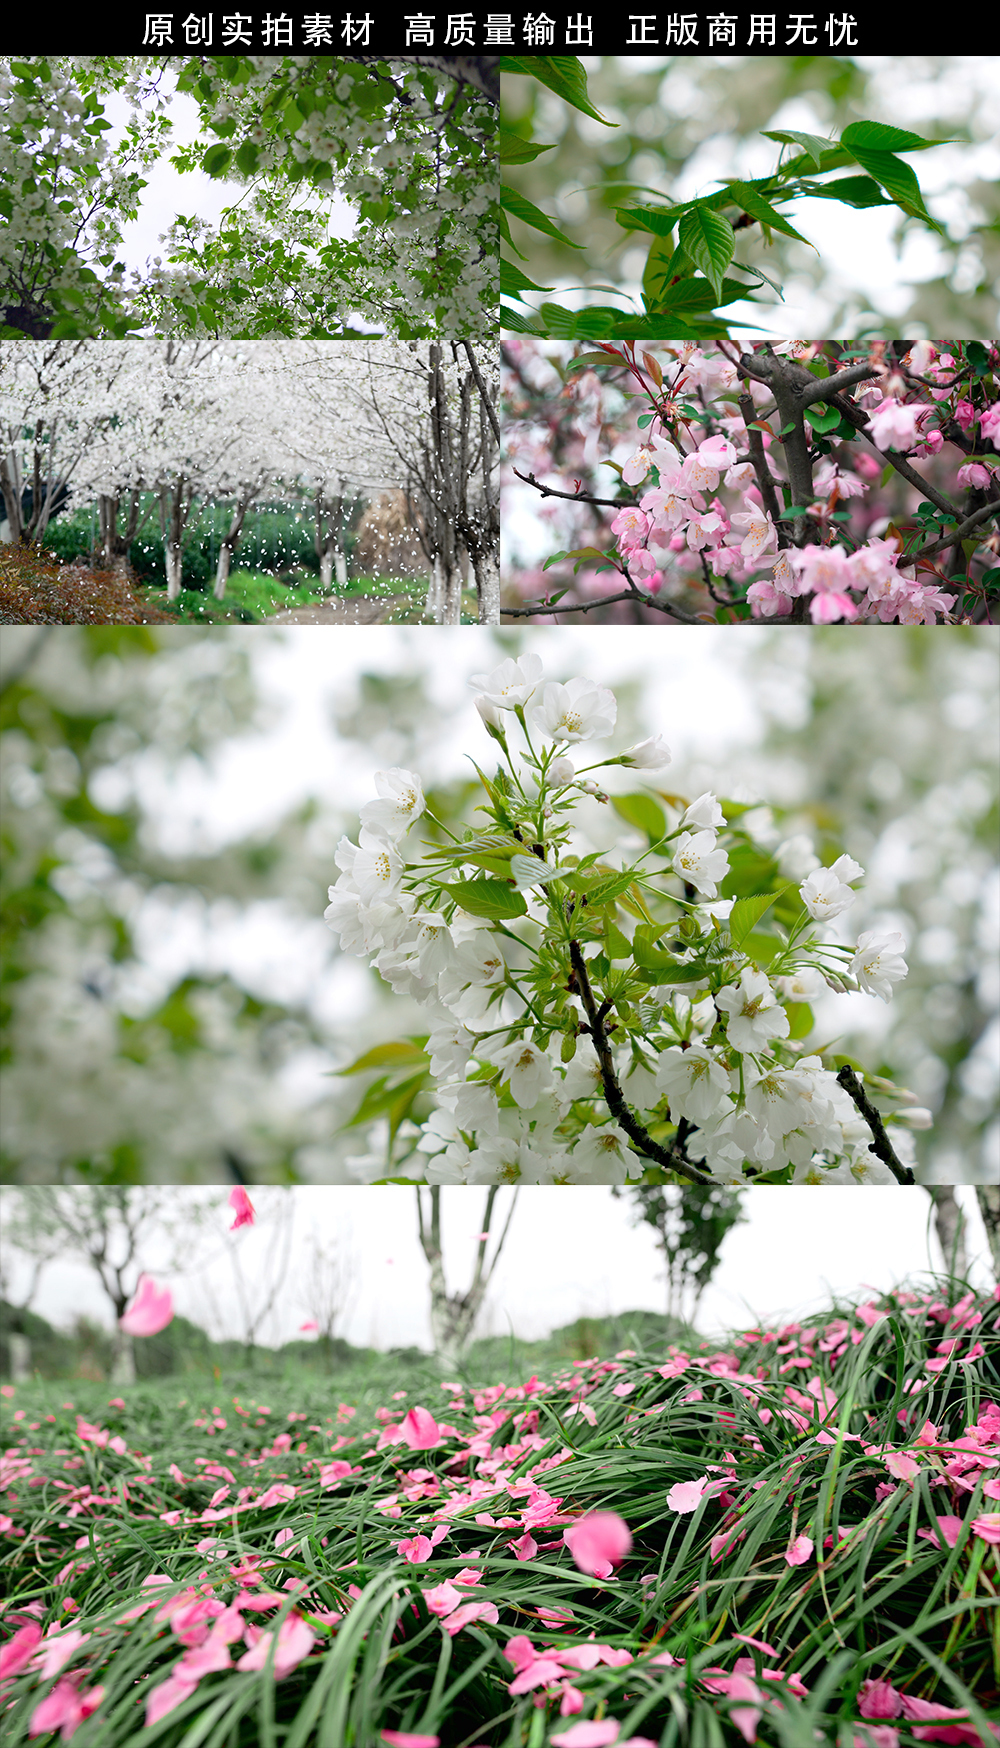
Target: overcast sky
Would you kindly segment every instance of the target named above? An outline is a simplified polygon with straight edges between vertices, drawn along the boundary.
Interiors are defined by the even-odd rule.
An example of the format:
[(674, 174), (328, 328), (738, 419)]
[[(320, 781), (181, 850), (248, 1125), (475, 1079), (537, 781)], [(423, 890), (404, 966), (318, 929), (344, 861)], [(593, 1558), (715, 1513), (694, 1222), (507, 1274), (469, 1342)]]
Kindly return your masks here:
[[(929, 1198), (922, 1192), (900, 1198), (897, 1187), (827, 1188), (753, 1187), (744, 1200), (750, 1222), (729, 1232), (715, 1280), (703, 1300), (698, 1324), (706, 1334), (821, 1308), (832, 1295), (878, 1290), (942, 1265), (935, 1240), (928, 1251)], [(630, 1226), (631, 1204), (604, 1187), (530, 1187), (522, 1191), (478, 1332), (534, 1338), (581, 1317), (665, 1307), (665, 1288), (651, 1228)], [(266, 1344), (292, 1339), (311, 1312), (296, 1288), (306, 1275), (312, 1234), (338, 1245), (352, 1278), (351, 1302), (341, 1331), (354, 1345), (429, 1347), (427, 1266), (418, 1245), (414, 1190), (406, 1186), (251, 1190), (258, 1222), (234, 1235), (246, 1279), (266, 1284), (269, 1257), (278, 1250), (279, 1206), (286, 1193), (295, 1207), (290, 1265), (276, 1320), (262, 1330)], [(224, 1205), (215, 1217), (220, 1239), (214, 1259), (187, 1278), (156, 1266), (156, 1283), (172, 1287), (177, 1310), (211, 1328), (213, 1303), (223, 1321), (212, 1332), (237, 1336), (239, 1328), (225, 1234), (232, 1217)], [(60, 1327), (81, 1311), (110, 1327), (111, 1309), (90, 1269), (60, 1260), (46, 1270), (32, 1308)], [(442, 1194), (445, 1261), (450, 1290), (467, 1288), (487, 1191), (451, 1187)], [(982, 1289), (991, 1284), (986, 1241), (973, 1189), (961, 1186), (955, 1191), (968, 1216), (972, 1280)], [(503, 1189), (494, 1208), (494, 1231), (501, 1231), (512, 1192)], [(11, 1251), (13, 1295), (25, 1289), (24, 1263)], [(178, 1201), (203, 1199), (211, 1191), (177, 1189)], [(154, 1238), (145, 1254), (154, 1266), (166, 1256)]]

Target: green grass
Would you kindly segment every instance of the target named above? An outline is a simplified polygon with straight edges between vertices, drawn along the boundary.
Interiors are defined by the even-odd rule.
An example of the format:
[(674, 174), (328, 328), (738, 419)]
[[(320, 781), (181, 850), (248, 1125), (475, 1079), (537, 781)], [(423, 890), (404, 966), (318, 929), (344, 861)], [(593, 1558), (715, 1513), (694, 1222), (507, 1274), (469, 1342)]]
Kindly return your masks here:
[(395, 609), (392, 616), (395, 622), (418, 622), (423, 618), (427, 584), (421, 579), (397, 579), (377, 577), (350, 578), (344, 589), (339, 588), (324, 596), (317, 576), (287, 585), (269, 573), (234, 570), (228, 580), (226, 593), (222, 600), (216, 600), (210, 588), (206, 591), (184, 588), (174, 601), (168, 601), (164, 589), (148, 588), (148, 598), (151, 603), (181, 620), (205, 623), (234, 621), (260, 622), (279, 612), (309, 603), (405, 597), (412, 605)]
[[(748, 1331), (725, 1342), (573, 1361), (545, 1378), (445, 1390), (427, 1361), (379, 1361), (377, 1373), (261, 1385), (170, 1379), (125, 1390), (126, 1406), (110, 1406), (111, 1386), (30, 1384), (6, 1401), (9, 1523), (0, 1570), (8, 1628), (60, 1625), (85, 1634), (60, 1676), (44, 1680), (28, 1665), (7, 1688), (6, 1741), (24, 1744), (37, 1706), (61, 1682), (104, 1695), (73, 1735), (78, 1748), (380, 1748), (383, 1729), (438, 1736), (443, 1748), (540, 1748), (588, 1721), (592, 1742), (646, 1740), (669, 1748), (736, 1748), (746, 1740), (792, 1748), (866, 1748), (863, 1682), (886, 1680), (898, 1696), (960, 1710), (942, 1740), (996, 1742), (999, 1548), (980, 1533), (1000, 1501), (985, 1492), (1000, 1456), (999, 1302), (942, 1282), (875, 1301), (875, 1312), (840, 1305), (777, 1330)], [(187, 1592), (216, 1609), (240, 1599), (240, 1629), (302, 1621), (313, 1639), (287, 1675), (224, 1666), (203, 1676), (159, 1722), (144, 1725), (145, 1704), (215, 1619), (170, 1625), (163, 1605)], [(631, 1529), (632, 1552), (606, 1581), (580, 1571), (562, 1540), (563, 1528), (590, 1511), (616, 1512)], [(556, 1659), (590, 1638), (612, 1657), (511, 1695), (516, 1670), (504, 1650), (521, 1635)], [(449, 1634), (422, 1594), (469, 1568), (483, 1576), (460, 1591), (497, 1609)], [(917, 1748), (935, 1724), (900, 1716), (870, 1718), (873, 1748)], [(436, 1447), (411, 1448), (385, 1431), (418, 1404), (445, 1429)], [(672, 1488), (707, 1476), (724, 1487), (685, 1513), (667, 1503)], [(444, 1524), (449, 1531), (418, 1564), (396, 1546)], [(954, 1546), (927, 1539), (939, 1516), (960, 1519)], [(319, 1469), (344, 1460), (358, 1471), (325, 1488)], [(803, 1535), (814, 1545), (802, 1564), (788, 1564), (785, 1552)], [(219, 1654), (237, 1664), (249, 1642), (242, 1632)], [(286, 1490), (265, 1508), (253, 1503), (276, 1483)], [(252, 1609), (253, 1578), (273, 1601)], [(719, 1674), (754, 1684), (719, 1692)], [(568, 1613), (559, 1626), (538, 1609)]]

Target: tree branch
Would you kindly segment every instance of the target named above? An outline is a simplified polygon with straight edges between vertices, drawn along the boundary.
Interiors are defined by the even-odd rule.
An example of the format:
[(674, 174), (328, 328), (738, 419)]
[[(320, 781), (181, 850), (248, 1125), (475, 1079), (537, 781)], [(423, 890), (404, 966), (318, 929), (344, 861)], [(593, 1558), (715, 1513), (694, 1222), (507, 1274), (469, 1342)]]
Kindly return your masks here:
[(880, 1114), (868, 1098), (858, 1077), (850, 1067), (846, 1065), (837, 1072), (837, 1081), (849, 1095), (872, 1132), (874, 1139), (869, 1145), (869, 1150), (885, 1163), (899, 1183), (907, 1185), (915, 1185), (915, 1179), (912, 1171), (900, 1162), (891, 1145)]
[(649, 1135), (627, 1105), (616, 1074), (605, 1022), (605, 1006), (597, 1007), (579, 943), (572, 939), (569, 944), (571, 962), (576, 982), (589, 1022), (588, 1028), (599, 1062), (606, 1101), (619, 1126), (637, 1145), (641, 1152), (663, 1167), (672, 1170), (694, 1182), (708, 1184), (713, 1180), (701, 1173), (674, 1150), (663, 1148)]

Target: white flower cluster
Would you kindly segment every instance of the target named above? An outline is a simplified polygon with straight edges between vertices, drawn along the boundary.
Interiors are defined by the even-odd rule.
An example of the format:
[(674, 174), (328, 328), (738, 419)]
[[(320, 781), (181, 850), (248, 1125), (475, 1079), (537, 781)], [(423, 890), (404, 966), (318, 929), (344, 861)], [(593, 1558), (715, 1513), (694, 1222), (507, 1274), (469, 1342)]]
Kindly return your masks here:
[[(609, 1113), (606, 1084), (578, 981), (571, 996), (537, 980), (530, 995), (522, 960), (541, 952), (552, 917), (572, 914), (574, 898), (552, 896), (552, 882), (573, 877), (579, 859), (558, 860), (567, 833), (555, 831), (529, 855), (508, 846), (510, 887), (524, 899), (528, 939), (462, 911), (463, 898), (475, 905), (480, 888), (465, 877), (491, 865), (456, 844), (449, 871), (432, 882), (429, 864), (406, 863), (402, 841), (425, 807), (420, 777), (396, 767), (376, 774), (378, 797), (362, 808), (359, 843), (342, 838), (335, 860), (341, 871), (324, 917), (346, 951), (369, 958), (394, 991), (417, 1000), (429, 1013), (428, 1055), (437, 1108), (421, 1128), (402, 1126), (411, 1173), (430, 1183), (618, 1183), (641, 1177), (648, 1161)], [(717, 972), (679, 960), (683, 993), (666, 981), (619, 1005), (628, 1042), (609, 1041), (618, 1086), (643, 1128), (682, 1125), (686, 1160), (713, 1181), (731, 1184), (787, 1168), (796, 1183), (882, 1183), (896, 1179), (870, 1152), (872, 1133), (832, 1071), (816, 1055), (796, 1056), (785, 1002), (803, 1002), (827, 989), (858, 988), (887, 1000), (906, 969), (900, 935), (862, 934), (855, 949), (814, 941), (812, 926), (847, 909), (863, 871), (849, 856), (808, 872), (799, 887), (802, 911), (774, 980), (729, 943), (702, 910), (730, 869), (717, 835), (727, 824), (717, 797), (706, 793), (681, 812), (668, 841), (651, 848), (663, 865), (635, 876), (650, 882), (676, 877), (700, 899), (675, 899), (693, 935), (723, 944)], [(574, 792), (598, 790), (578, 774), (564, 747), (611, 734), (617, 705), (610, 690), (592, 680), (545, 681), (539, 657), (529, 654), (470, 679), (481, 720), (508, 757), (507, 723), (511, 717), (552, 744), (541, 754), (529, 753), (537, 776), (532, 817), (550, 822), (574, 804)], [(655, 770), (669, 762), (670, 753), (659, 737), (602, 762)], [(357, 1175), (372, 1178), (400, 1169), (373, 1153), (349, 1163)], [(500, 832), (477, 846), (496, 855), (503, 843)], [(616, 924), (613, 960), (628, 946)]]

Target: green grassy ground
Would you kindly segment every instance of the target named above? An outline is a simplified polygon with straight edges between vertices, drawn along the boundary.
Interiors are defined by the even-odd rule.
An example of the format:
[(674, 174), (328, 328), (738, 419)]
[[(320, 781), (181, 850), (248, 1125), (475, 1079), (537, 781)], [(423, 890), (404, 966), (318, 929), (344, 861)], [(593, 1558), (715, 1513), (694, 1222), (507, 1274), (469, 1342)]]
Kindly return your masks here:
[[(4, 1386), (7, 1425), (2, 1532), (7, 1742), (19, 1745), (56, 1727), (84, 1748), (156, 1742), (170, 1748), (518, 1748), (733, 1747), (752, 1741), (797, 1748), (915, 1748), (924, 1741), (993, 1744), (1000, 1736), (997, 1664), (1000, 1519), (1000, 1302), (942, 1282), (711, 1344), (620, 1350), (614, 1358), (579, 1358), (543, 1377), (442, 1381), (425, 1360), (265, 1386), (169, 1378), (116, 1393), (105, 1384)], [(580, 1546), (596, 1515), (612, 1515), (619, 1541), (603, 1567)]]

